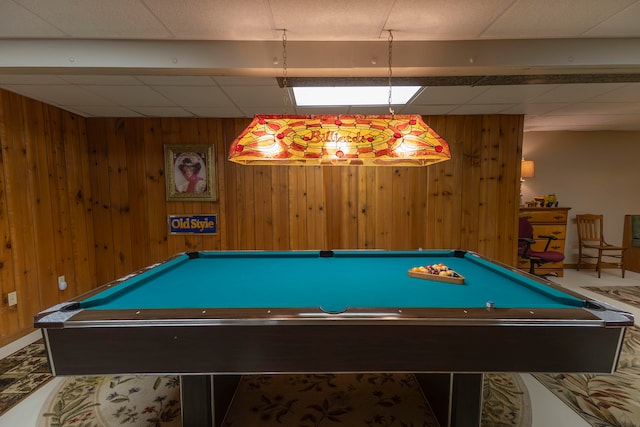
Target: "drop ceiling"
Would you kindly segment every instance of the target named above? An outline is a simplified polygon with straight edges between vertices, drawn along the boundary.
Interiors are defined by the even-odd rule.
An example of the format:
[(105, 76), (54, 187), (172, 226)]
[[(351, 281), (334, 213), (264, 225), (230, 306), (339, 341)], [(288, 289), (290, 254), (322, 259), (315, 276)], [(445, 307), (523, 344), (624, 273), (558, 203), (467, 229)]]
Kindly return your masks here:
[[(373, 81), (387, 85), (391, 52), (392, 87), (418, 79), (424, 87), (408, 105), (394, 107), (396, 114), (525, 114), (525, 131), (639, 131), (640, 123), (640, 0), (334, 0), (316, 1), (294, 0), (0, 0), (0, 87), (87, 117), (251, 117), (255, 114), (387, 114), (388, 107), (295, 107), (288, 87), (282, 88), (286, 52), (286, 71), (288, 86), (299, 81), (309, 84)], [(282, 41), (286, 28), (286, 49)]]

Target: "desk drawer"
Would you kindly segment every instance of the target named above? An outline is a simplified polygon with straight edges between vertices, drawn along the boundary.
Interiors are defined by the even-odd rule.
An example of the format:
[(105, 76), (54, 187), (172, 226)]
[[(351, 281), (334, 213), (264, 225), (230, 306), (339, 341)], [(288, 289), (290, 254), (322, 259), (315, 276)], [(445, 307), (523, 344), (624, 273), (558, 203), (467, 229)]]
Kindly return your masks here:
[(529, 210), (521, 212), (520, 216), (527, 219), (532, 223), (555, 223), (566, 224), (567, 220), (568, 212), (565, 210), (561, 210), (551, 209), (549, 210), (542, 209), (538, 210)]
[(566, 231), (566, 226), (563, 224), (556, 225), (548, 224), (550, 225), (535, 224), (533, 227), (533, 235), (535, 240), (547, 240), (537, 237), (540, 235), (548, 235), (556, 237), (558, 239), (565, 239)]

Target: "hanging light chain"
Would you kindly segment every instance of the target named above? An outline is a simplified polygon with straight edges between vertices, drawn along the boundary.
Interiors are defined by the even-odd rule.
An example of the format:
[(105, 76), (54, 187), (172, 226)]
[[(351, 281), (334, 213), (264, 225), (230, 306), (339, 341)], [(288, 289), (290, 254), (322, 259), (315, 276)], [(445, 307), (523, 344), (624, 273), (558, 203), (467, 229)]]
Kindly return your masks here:
[(388, 99), (389, 111), (392, 116), (394, 115), (394, 110), (391, 105), (392, 105), (392, 52), (393, 34), (391, 30), (388, 30), (389, 35), (388, 38), (388, 78), (389, 92)]
[(282, 79), (283, 85), (283, 114), (287, 114), (288, 98), (288, 91), (287, 72), (288, 74), (287, 65), (287, 40), (286, 29), (283, 29), (282, 42), (283, 51), (282, 55), (283, 61), (283, 81)]
[(287, 71), (288, 73), (287, 66), (287, 40), (286, 29), (283, 30), (282, 40), (283, 54), (282, 52), (283, 62), (283, 84), (284, 88), (287, 88)]

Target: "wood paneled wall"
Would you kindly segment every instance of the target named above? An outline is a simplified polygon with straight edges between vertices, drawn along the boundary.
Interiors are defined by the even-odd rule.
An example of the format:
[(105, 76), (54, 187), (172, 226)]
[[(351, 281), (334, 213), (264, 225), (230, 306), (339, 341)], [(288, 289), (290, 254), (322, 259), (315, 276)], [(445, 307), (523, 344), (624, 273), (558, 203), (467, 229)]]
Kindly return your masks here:
[[(138, 119), (85, 119), (7, 92), (1, 92), (0, 131), (3, 158), (0, 173), (0, 236), (6, 243), (0, 250), (2, 295), (15, 288), (19, 293), (18, 309), (9, 309), (2, 303), (0, 336), (11, 336), (30, 326), (34, 312), (182, 251), (207, 249), (214, 250), (254, 249), (277, 250), (302, 249), (370, 249), (465, 248), (512, 265), (516, 264), (517, 217), (523, 117), (519, 116), (447, 116), (425, 117), (425, 121), (450, 143), (452, 160), (424, 168), (396, 167), (242, 166), (226, 161), (229, 144), (248, 125), (249, 119), (196, 119), (174, 118)], [(186, 144), (214, 144), (216, 153), (216, 183), (219, 200), (215, 202), (166, 202), (163, 144)], [(205, 236), (168, 234), (167, 214), (217, 214), (219, 234)], [(68, 278), (69, 290), (57, 292), (54, 279), (62, 273)]]
[[(455, 248), (469, 249), (510, 264), (515, 262), (515, 233), (519, 196), (518, 177), (521, 154), (522, 116), (444, 116), (426, 118), (426, 122), (450, 143), (452, 160), (424, 168), (396, 167), (244, 166), (226, 161), (230, 143), (250, 122), (246, 119), (87, 119), (87, 127), (95, 223), (109, 226), (96, 228), (97, 280), (105, 282), (184, 250), (217, 249), (227, 250), (244, 249), (279, 250), (302, 249), (374, 249)], [(214, 144), (216, 152), (216, 179), (219, 197), (218, 202), (165, 202), (163, 144)], [(185, 213), (209, 213), (218, 215), (218, 235), (212, 236), (168, 235), (167, 215)]]
[[(42, 309), (63, 301), (69, 296), (87, 291), (96, 286), (93, 218), (91, 212), (91, 187), (84, 118), (0, 89), (0, 287), (2, 294), (0, 309), (0, 344), (30, 329), (33, 324), (33, 316)], [(17, 291), (18, 305), (9, 308), (6, 302), (7, 293)], [(58, 291), (58, 275), (65, 275), (69, 285), (65, 292)]]

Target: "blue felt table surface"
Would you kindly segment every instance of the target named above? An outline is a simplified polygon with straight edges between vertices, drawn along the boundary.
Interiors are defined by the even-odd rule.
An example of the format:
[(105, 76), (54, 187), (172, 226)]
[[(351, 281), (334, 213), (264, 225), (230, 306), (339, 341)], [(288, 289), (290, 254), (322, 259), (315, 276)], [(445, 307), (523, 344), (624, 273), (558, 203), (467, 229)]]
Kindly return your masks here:
[[(471, 254), (461, 257), (453, 256), (454, 251), (336, 251), (334, 257), (319, 257), (317, 251), (285, 252), (256, 252), (202, 252), (199, 258), (190, 259), (184, 255), (110, 288), (82, 302), (81, 306), (88, 309), (102, 309), (242, 308), (322, 308), (328, 311), (341, 311), (347, 308), (474, 308), (485, 307), (488, 301), (494, 302), (496, 308), (558, 308), (583, 306), (582, 300), (542, 284), (535, 280)], [(413, 267), (435, 264), (441, 262), (465, 277), (465, 284), (454, 284), (408, 277), (408, 270)]]

